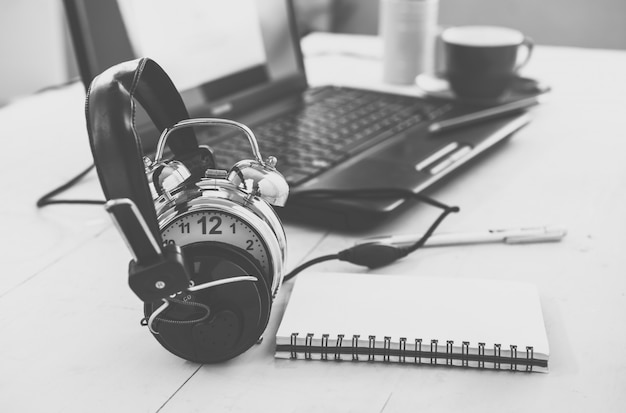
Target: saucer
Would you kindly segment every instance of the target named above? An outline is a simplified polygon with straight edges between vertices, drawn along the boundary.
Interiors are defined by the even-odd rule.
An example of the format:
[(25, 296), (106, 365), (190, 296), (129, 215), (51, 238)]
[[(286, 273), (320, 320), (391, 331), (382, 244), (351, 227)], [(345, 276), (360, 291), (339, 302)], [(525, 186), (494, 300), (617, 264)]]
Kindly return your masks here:
[(425, 95), (441, 99), (452, 100), (459, 102), (472, 104), (489, 105), (500, 104), (518, 100), (521, 98), (539, 95), (550, 91), (550, 87), (534, 79), (519, 76), (515, 77), (510, 87), (500, 96), (496, 98), (464, 98), (456, 96), (451, 89), (448, 81), (443, 74), (421, 74), (416, 77), (416, 85)]

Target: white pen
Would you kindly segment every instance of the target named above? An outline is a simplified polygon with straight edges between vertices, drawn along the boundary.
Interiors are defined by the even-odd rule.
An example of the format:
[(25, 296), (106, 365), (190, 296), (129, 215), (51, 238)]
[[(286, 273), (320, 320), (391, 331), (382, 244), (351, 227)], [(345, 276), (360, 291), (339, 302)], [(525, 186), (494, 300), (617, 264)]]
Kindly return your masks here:
[[(560, 241), (566, 235), (567, 231), (563, 228), (551, 226), (543, 226), (539, 227), (534, 227), (503, 229), (493, 229), (477, 232), (470, 232), (448, 233), (433, 234), (426, 242), (425, 247), (456, 245), (486, 243), (501, 243), (512, 244), (531, 243)], [(362, 239), (355, 244), (378, 243), (384, 243), (399, 246), (406, 246), (416, 243), (422, 236), (422, 234), (412, 234), (408, 235), (379, 236)]]

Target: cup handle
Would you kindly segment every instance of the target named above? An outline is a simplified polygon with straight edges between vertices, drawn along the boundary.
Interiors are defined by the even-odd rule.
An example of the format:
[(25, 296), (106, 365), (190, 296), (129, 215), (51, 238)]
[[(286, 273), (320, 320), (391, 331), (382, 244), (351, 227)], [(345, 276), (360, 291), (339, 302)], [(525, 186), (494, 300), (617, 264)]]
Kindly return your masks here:
[(444, 74), (446, 68), (445, 59), (445, 50), (444, 42), (442, 36), (444, 31), (453, 26), (445, 25), (439, 25), (437, 29), (437, 34), (435, 40), (434, 63), (434, 74), (437, 75)]
[(514, 71), (516, 72), (527, 64), (532, 54), (534, 46), (534, 43), (532, 39), (528, 37), (525, 37), (523, 41), (520, 45), (519, 48), (524, 48), (526, 49), (526, 53), (522, 60), (515, 65)]

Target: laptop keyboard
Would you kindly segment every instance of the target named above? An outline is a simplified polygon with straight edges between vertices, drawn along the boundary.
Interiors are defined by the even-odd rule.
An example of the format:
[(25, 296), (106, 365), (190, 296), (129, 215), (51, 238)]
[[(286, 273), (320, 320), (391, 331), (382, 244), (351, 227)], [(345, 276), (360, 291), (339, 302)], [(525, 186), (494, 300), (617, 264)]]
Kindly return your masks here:
[[(440, 117), (451, 109), (451, 105), (447, 103), (428, 102), (419, 99), (363, 90), (328, 86), (309, 90), (305, 95), (303, 106), (252, 128), (258, 141), (262, 156), (274, 155), (278, 160), (277, 169), (283, 174), (290, 185), (294, 186), (306, 181), (364, 150), (374, 145), (422, 122), (429, 122)], [(238, 139), (226, 139), (214, 145), (217, 159), (220, 165), (232, 165), (238, 160), (250, 158), (252, 152)]]

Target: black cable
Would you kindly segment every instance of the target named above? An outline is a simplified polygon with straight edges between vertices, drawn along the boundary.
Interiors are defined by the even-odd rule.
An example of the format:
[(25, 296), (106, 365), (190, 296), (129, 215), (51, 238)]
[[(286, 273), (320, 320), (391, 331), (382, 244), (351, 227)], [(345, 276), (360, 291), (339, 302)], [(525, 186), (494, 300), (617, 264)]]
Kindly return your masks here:
[(331, 255), (322, 256), (312, 259), (302, 264), (283, 277), (283, 283), (289, 280), (305, 269), (313, 265), (326, 261), (334, 260), (335, 259), (339, 259), (339, 254), (329, 254)]
[(368, 199), (377, 198), (381, 199), (388, 198), (416, 199), (443, 210), (418, 241), (407, 247), (400, 247), (389, 244), (377, 242), (362, 244), (343, 250), (336, 254), (328, 255), (313, 259), (304, 263), (286, 275), (282, 281), (288, 281), (303, 270), (315, 264), (325, 261), (336, 259), (367, 267), (371, 269), (382, 267), (408, 255), (422, 247), (445, 218), (451, 213), (455, 213), (461, 210), (456, 206), (451, 207), (424, 195), (418, 194), (406, 189), (392, 189), (383, 188), (381, 189), (349, 190), (317, 190), (305, 191), (295, 194), (302, 199), (329, 199), (345, 198), (352, 199), (359, 198)]
[[(349, 199), (415, 199), (443, 210), (439, 216), (418, 241), (408, 247), (402, 247), (381, 243), (360, 244), (342, 251), (336, 254), (327, 255), (312, 259), (302, 264), (283, 277), (283, 281), (288, 281), (305, 269), (322, 262), (336, 259), (371, 268), (378, 268), (389, 264), (412, 253), (423, 246), (441, 223), (450, 213), (459, 212), (459, 208), (455, 206), (451, 207), (427, 196), (403, 188), (373, 188), (365, 189), (332, 190), (328, 189), (303, 191), (293, 194), (292, 199), (307, 199), (316, 200), (344, 198)], [(64, 184), (44, 195), (36, 202), (37, 208), (53, 204), (86, 204), (103, 205), (106, 201), (100, 200), (85, 200), (51, 199), (57, 195), (65, 191), (74, 185), (92, 170), (96, 166), (92, 165)]]
[(407, 250), (406, 255), (424, 246), (426, 242), (432, 235), (436, 229), (447, 216), (451, 213), (456, 213), (460, 211), (460, 208), (456, 206), (451, 207), (445, 206), (444, 210), (428, 229), (422, 236), (422, 237), (413, 244), (405, 249)]
[(34, 93), (37, 94), (43, 93), (48, 91), (60, 89), (77, 82), (81, 81), (81, 78), (79, 76), (75, 76), (61, 83), (47, 86), (35, 91)]
[(102, 205), (106, 202), (102, 200), (88, 200), (78, 199), (74, 200), (62, 199), (51, 199), (55, 196), (67, 190), (73, 186), (92, 170), (96, 166), (92, 163), (89, 167), (67, 182), (47, 193), (38, 199), (35, 205), (39, 208), (47, 205), (56, 204), (85, 204)]

